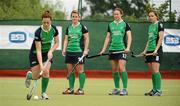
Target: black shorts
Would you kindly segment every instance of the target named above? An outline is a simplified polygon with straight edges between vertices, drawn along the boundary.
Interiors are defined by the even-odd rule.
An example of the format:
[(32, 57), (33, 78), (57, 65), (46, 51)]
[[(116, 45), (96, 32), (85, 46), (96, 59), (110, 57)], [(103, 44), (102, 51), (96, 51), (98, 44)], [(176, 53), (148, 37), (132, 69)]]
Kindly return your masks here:
[[(37, 55), (33, 53), (30, 53), (29, 55), (30, 67), (31, 67), (35, 66), (39, 64), (37, 57)], [(46, 51), (46, 53), (42, 53), (42, 61), (45, 62), (46, 62), (48, 58), (47, 53)], [(52, 63), (52, 58), (50, 62)]]
[[(161, 48), (156, 52), (159, 53), (155, 56), (146, 56), (145, 59), (145, 63), (147, 63), (156, 62), (161, 63), (162, 59), (163, 51), (162, 53), (162, 48)], [(147, 53), (153, 53), (155, 51), (147, 51)]]
[[(127, 54), (123, 53), (118, 53), (116, 54), (110, 54), (109, 56), (109, 60), (127, 60)], [(117, 50), (111, 50), (110, 49), (109, 53), (113, 52), (117, 52), (117, 51)], [(118, 50), (118, 51), (121, 51), (123, 50)]]
[[(65, 63), (76, 64), (77, 63), (79, 59), (83, 54), (82, 52), (67, 52), (65, 58)], [(83, 61), (82, 61), (78, 64), (84, 64), (84, 58)]]

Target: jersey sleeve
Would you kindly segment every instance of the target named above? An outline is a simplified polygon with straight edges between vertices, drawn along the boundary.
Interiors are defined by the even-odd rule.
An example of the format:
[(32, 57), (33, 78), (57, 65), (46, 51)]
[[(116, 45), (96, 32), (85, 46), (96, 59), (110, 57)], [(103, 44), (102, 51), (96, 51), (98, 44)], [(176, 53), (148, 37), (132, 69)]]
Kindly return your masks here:
[(126, 22), (126, 26), (125, 31), (128, 32), (126, 31), (131, 31), (130, 25), (127, 23)]
[(82, 32), (83, 34), (88, 33), (88, 30), (86, 26), (84, 25), (82, 25)]
[(55, 32), (54, 37), (58, 36), (59, 33), (56, 26), (51, 26), (54, 28)]
[(40, 32), (41, 34), (41, 28), (37, 29), (35, 32), (35, 36), (34, 40), (37, 41), (41, 41)]
[(158, 32), (163, 31), (164, 31), (164, 27), (162, 23), (158, 23)]
[(109, 23), (108, 26), (107, 32), (111, 32)]
[(66, 29), (66, 31), (65, 35), (68, 35), (68, 31), (69, 25)]

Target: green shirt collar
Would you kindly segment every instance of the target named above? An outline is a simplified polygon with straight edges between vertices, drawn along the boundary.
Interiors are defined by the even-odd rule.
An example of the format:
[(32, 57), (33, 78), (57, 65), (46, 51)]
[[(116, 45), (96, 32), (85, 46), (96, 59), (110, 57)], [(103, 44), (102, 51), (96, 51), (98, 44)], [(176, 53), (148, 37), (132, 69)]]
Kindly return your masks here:
[(50, 31), (52, 26), (50, 25), (49, 29), (47, 30), (46, 31), (43, 27), (43, 25), (41, 25), (41, 29), (45, 32), (49, 32)]
[(160, 21), (157, 21), (152, 24), (156, 24)]
[(122, 19), (118, 21), (114, 20), (115, 25), (116, 24), (118, 24), (124, 21)]
[(80, 26), (80, 22), (78, 22), (77, 25), (73, 25), (72, 23), (72, 27), (74, 28), (78, 26), (79, 24)]

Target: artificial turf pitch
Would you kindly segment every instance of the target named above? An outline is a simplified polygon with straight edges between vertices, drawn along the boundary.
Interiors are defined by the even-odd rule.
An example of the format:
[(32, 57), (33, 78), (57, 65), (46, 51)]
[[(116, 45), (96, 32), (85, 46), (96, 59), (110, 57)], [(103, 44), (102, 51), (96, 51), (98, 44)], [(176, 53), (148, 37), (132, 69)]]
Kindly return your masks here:
[[(50, 100), (34, 100), (32, 97), (32, 100), (28, 101), (26, 100), (26, 96), (29, 90), (25, 87), (23, 78), (0, 78), (0, 106), (180, 106), (180, 80), (162, 80), (162, 86), (163, 96), (159, 97), (156, 97), (144, 96), (144, 92), (149, 91), (151, 87), (151, 79), (129, 79), (128, 85), (128, 89), (129, 95), (127, 96), (109, 96), (108, 93), (112, 88), (113, 90), (113, 83), (112, 79), (93, 79), (91, 78), (86, 80), (85, 87), (85, 95), (79, 95), (81, 96), (73, 95), (62, 95), (63, 90), (67, 87), (68, 84), (67, 79), (63, 78), (54, 78), (50, 79), (50, 81), (49, 86), (47, 91), (50, 98)], [(36, 91), (36, 95), (40, 95), (41, 88), (40, 83), (41, 85), (41, 81), (38, 82), (38, 87)], [(78, 88), (79, 83), (77, 79), (75, 85), (76, 87), (74, 88)], [(121, 82), (121, 86), (122, 88), (122, 84)]]

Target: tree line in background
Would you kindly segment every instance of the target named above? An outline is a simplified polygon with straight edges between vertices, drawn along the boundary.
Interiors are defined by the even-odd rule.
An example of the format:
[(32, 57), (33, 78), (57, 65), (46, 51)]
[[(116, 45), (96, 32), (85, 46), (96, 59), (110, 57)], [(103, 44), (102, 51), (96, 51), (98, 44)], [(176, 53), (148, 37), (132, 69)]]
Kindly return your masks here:
[[(150, 5), (150, 0), (95, 0), (85, 0), (85, 1), (90, 7), (91, 15), (85, 17), (84, 19), (87, 20), (91, 19), (92, 20), (106, 20), (108, 21), (113, 19), (112, 12), (116, 7), (120, 7), (124, 12), (124, 16), (123, 19), (128, 21), (135, 22), (142, 22), (147, 21), (148, 14), (147, 14), (150, 9), (156, 9), (159, 13), (159, 19), (164, 22), (166, 21), (175, 22), (176, 20), (176, 16), (177, 12), (175, 11), (171, 11), (170, 13), (169, 8), (170, 4), (170, 0), (165, 1), (165, 3), (162, 3), (158, 8), (154, 6), (156, 5), (154, 4)], [(87, 11), (87, 5), (86, 7), (82, 7), (83, 13), (86, 11)], [(180, 22), (180, 17), (179, 15), (178, 22)]]
[(0, 0), (0, 20), (4, 20), (21, 19), (41, 19), (41, 17), (42, 13), (46, 10), (50, 10), (51, 14), (52, 12), (53, 18), (54, 19), (65, 19), (65, 13), (64, 13), (60, 11), (55, 10), (54, 8), (47, 4), (43, 5), (40, 4), (40, 0)]
[[(157, 8), (155, 8), (155, 4), (151, 5), (149, 0), (78, 0), (81, 2), (86, 2), (87, 6), (83, 6), (82, 4), (82, 8), (79, 8), (81, 12), (83, 17), (83, 20), (88, 20), (105, 21), (109, 21), (113, 20), (113, 10), (117, 7), (118, 7), (122, 8), (124, 12), (124, 16), (123, 19), (127, 21), (134, 22), (143, 22), (147, 21), (147, 13), (150, 9), (154, 8), (158, 10), (159, 12), (159, 17), (161, 21), (168, 21), (175, 22), (176, 20), (176, 16), (177, 12), (173, 11), (169, 12), (169, 4), (170, 4), (169, 0), (162, 4)], [(48, 4), (42, 5), (39, 0), (0, 0), (0, 20), (24, 19), (41, 19), (41, 15), (44, 10), (50, 10), (53, 16), (53, 19), (58, 20), (65, 20), (67, 15), (63, 12), (58, 9), (54, 8), (57, 6), (52, 6)], [(86, 16), (83, 16), (85, 13), (89, 12), (87, 8), (88, 8), (88, 5), (90, 9), (90, 15)], [(180, 22), (180, 16), (179, 16), (177, 21)]]

